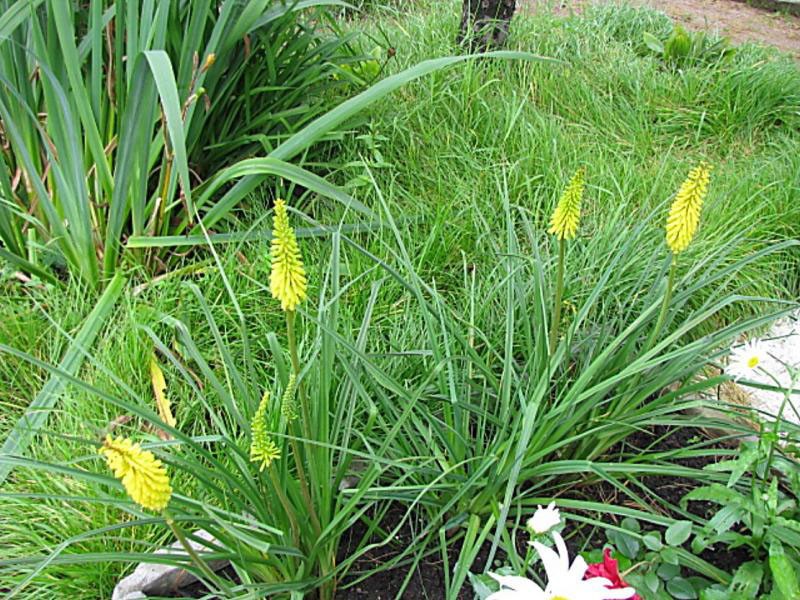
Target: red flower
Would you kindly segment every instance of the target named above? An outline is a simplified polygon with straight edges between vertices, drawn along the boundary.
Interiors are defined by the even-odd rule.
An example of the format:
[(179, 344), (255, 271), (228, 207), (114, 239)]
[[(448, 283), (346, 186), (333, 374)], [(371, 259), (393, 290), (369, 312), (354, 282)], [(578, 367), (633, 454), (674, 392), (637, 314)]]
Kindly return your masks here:
[[(611, 552), (609, 548), (605, 548), (603, 554), (603, 562), (590, 564), (583, 579), (597, 577), (601, 577), (609, 580), (612, 584), (606, 589), (621, 589), (629, 586), (622, 578), (619, 572), (617, 560), (611, 557)], [(631, 600), (642, 600), (641, 596), (637, 594), (632, 596)]]

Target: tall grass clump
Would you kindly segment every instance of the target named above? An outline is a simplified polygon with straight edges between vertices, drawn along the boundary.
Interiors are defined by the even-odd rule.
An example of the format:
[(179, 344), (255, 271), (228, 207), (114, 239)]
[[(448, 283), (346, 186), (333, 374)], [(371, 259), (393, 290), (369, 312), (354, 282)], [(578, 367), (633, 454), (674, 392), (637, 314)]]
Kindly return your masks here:
[[(230, 172), (220, 179), (217, 171), (253, 154), (271, 154), (290, 136), (324, 112), (338, 61), (352, 54), (347, 48), (351, 37), (340, 32), (326, 12), (327, 0), (297, 3), (258, 0), (214, 2), (140, 2), (93, 0), (87, 4), (49, 0), (3, 0), (0, 24), (0, 109), (2, 150), (0, 161), (0, 255), (25, 272), (49, 281), (65, 269), (94, 289), (116, 272), (125, 242), (130, 238), (190, 233), (214, 204), (205, 192), (243, 176)], [(164, 269), (164, 250), (135, 250), (130, 256), (156, 271)], [(227, 215), (243, 195), (228, 197), (225, 210), (218, 206), (216, 221)], [(248, 175), (275, 173), (276, 167), (248, 165)], [(282, 174), (294, 181), (299, 171)]]
[[(169, 315), (140, 327), (171, 373), (164, 394), (174, 399), (181, 389), (196, 399), (200, 427), (190, 421), (167, 419), (164, 412), (115, 373), (95, 363), (108, 382), (108, 388), (97, 387), (50, 366), (49, 371), (67, 380), (71, 386), (124, 415), (94, 439), (73, 440), (86, 452), (63, 463), (4, 455), (2, 461), (20, 471), (65, 476), (105, 491), (94, 498), (62, 496), (65, 502), (111, 504), (128, 514), (119, 523), (105, 523), (69, 539), (45, 555), (9, 558), (0, 567), (12, 598), (35, 584), (50, 566), (79, 563), (140, 560), (184, 565), (216, 593), (258, 595), (305, 594), (317, 589), (320, 598), (332, 598), (337, 582), (362, 552), (357, 547), (343, 560), (336, 562), (340, 535), (379, 501), (365, 499), (385, 467), (381, 457), (399, 430), (378, 442), (371, 433), (378, 411), (367, 390), (379, 384), (366, 361), (351, 354), (367, 340), (371, 317), (340, 323), (338, 306), (344, 283), (341, 271), (341, 237), (335, 233), (331, 239), (329, 263), (308, 273), (318, 297), (309, 299), (303, 258), (284, 202), (277, 203), (269, 285), (260, 286), (264, 304), (271, 294), (287, 319), (281, 332), (252, 328), (253, 320), (243, 313), (223, 271), (225, 298), (236, 312), (233, 329), (221, 330), (215, 312), (197, 285), (186, 284), (203, 318), (203, 329), (211, 334), (213, 348), (200, 349), (187, 324)], [(179, 540), (187, 552), (154, 556), (147, 551), (162, 538), (158, 534), (140, 542), (136, 550), (80, 552), (79, 547), (89, 540), (118, 536), (159, 525)], [(225, 581), (207, 563), (220, 558), (231, 560), (240, 582)], [(3, 352), (45, 366), (32, 356), (4, 345)], [(354, 421), (354, 415), (367, 410), (374, 416), (370, 422)], [(215, 536), (212, 543), (196, 535), (199, 527)], [(202, 552), (191, 549), (190, 540), (206, 545)], [(111, 470), (107, 475), (98, 460), (100, 453)], [(17, 501), (29, 495), (17, 492), (5, 497)], [(156, 333), (156, 328), (171, 334), (166, 340)], [(358, 479), (349, 477), (358, 463)], [(56, 500), (55, 496), (44, 494), (42, 501)], [(129, 499), (121, 497), (116, 489), (123, 488)]]
[[(219, 595), (316, 593), (329, 598), (361, 555), (376, 544), (387, 544), (413, 511), (425, 518), (414, 544), (359, 577), (403, 563), (412, 568), (438, 548), (451, 561), (451, 547), (460, 547), (457, 569), (445, 569), (445, 585), (451, 598), (462, 588), (478, 550), (484, 543), (519, 567), (512, 537), (516, 520), (537, 504), (556, 496), (562, 508), (634, 517), (665, 527), (674, 520), (659, 513), (668, 508), (691, 520), (692, 514), (666, 503), (637, 480), (648, 475), (674, 475), (716, 483), (722, 475), (669, 463), (658, 453), (613, 460), (608, 450), (636, 430), (689, 423), (681, 411), (704, 404), (694, 395), (721, 382), (725, 377), (696, 378), (737, 334), (783, 313), (780, 306), (764, 317), (737, 322), (712, 334), (699, 334), (704, 324), (731, 304), (754, 300), (727, 293), (720, 283), (747, 266), (797, 243), (785, 242), (743, 259), (731, 260), (733, 232), (693, 259), (682, 251), (670, 289), (667, 275), (674, 261), (662, 234), (653, 240), (653, 229), (663, 228), (666, 205), (632, 226), (622, 215), (603, 240), (580, 235), (591, 223), (594, 187), (603, 187), (587, 171), (581, 218), (568, 247), (561, 253), (558, 238), (532, 222), (525, 208), (511, 202), (497, 179), (505, 229), (491, 234), (492, 262), (464, 264), (460, 286), (421, 278), (416, 255), (441, 235), (443, 229), (396, 220), (384, 203), (380, 214), (386, 230), (359, 238), (335, 230), (327, 243), (300, 244), (289, 221), (300, 215), (281, 202), (276, 205), (268, 281), (256, 282), (260, 297), (245, 310), (222, 269), (222, 306), (192, 282), (183, 285), (198, 309), (190, 319), (154, 313), (140, 325), (167, 372), (167, 395), (194, 408), (176, 412), (175, 426), (148, 394), (98, 361), (91, 361), (108, 383), (90, 383), (4, 344), (3, 353), (36, 365), (125, 418), (90, 436), (71, 435), (72, 454), (60, 463), (47, 456), (5, 455), (0, 460), (22, 480), (43, 475), (89, 491), (78, 495), (17, 489), (3, 496), (15, 502), (101, 506), (111, 504), (129, 515), (120, 522), (94, 523), (49, 552), (28, 552), (0, 562), (13, 597), (47, 576), (48, 569), (92, 562), (164, 560), (187, 568)], [(605, 480), (641, 507), (615, 507), (568, 493), (591, 480)], [(678, 551), (679, 562), (722, 584), (728, 575), (688, 552)], [(203, 549), (155, 556), (148, 553), (166, 537), (199, 542)], [(343, 534), (362, 519), (368, 530), (342, 557), (337, 553)], [(231, 560), (240, 582), (225, 581), (208, 568), (208, 560)], [(397, 503), (407, 511), (400, 523), (387, 531), (379, 522)], [(106, 548), (115, 535), (138, 539), (134, 550), (122, 553)], [(562, 319), (554, 319), (558, 264), (563, 270)], [(116, 457), (112, 467), (122, 483), (105, 473), (99, 452)], [(316, 263), (308, 263), (305, 248), (322, 245)], [(266, 322), (256, 307), (274, 302)], [(692, 425), (717, 426), (717, 420), (694, 418)], [(211, 543), (196, 534), (200, 527), (215, 536)], [(688, 301), (698, 294), (704, 299), (695, 307)], [(85, 552), (82, 545), (108, 541)], [(716, 452), (699, 446), (693, 454)]]
[[(261, 246), (200, 266), (190, 279), (152, 282), (154, 305), (130, 318), (136, 330), (108, 333), (106, 345), (137, 344), (121, 366), (110, 348), (84, 352), (88, 368), (77, 375), (5, 343), (0, 349), (20, 364), (32, 364), (69, 390), (64, 410), (28, 451), (0, 456), (1, 468), (13, 469), (1, 497), (9, 506), (2, 538), (15, 554), (0, 560), (0, 575), (14, 597), (40, 589), (73, 591), (89, 579), (88, 562), (107, 586), (125, 563), (156, 560), (149, 552), (177, 539), (201, 542), (197, 553), (176, 550), (160, 558), (188, 568), (220, 596), (320, 594), (323, 598), (395, 565), (409, 569), (405, 586), (421, 561), (441, 558), (447, 597), (456, 598), (483, 548), (524, 574), (526, 560), (515, 549), (515, 532), (536, 505), (555, 501), (575, 522), (620, 529), (616, 520), (632, 516), (659, 529), (682, 519), (706, 525), (683, 506), (673, 506), (646, 484), (649, 476), (681, 477), (707, 484), (725, 483), (727, 475), (679, 464), (673, 458), (726, 455), (702, 440), (679, 452), (619, 452), (619, 443), (631, 434), (659, 427), (717, 427), (719, 420), (684, 414), (706, 404), (698, 396), (726, 379), (706, 372), (740, 331), (766, 324), (788, 306), (773, 297), (796, 297), (797, 241), (798, 138), (778, 123), (792, 118), (788, 95), (769, 118), (745, 122), (712, 103), (706, 116), (730, 127), (674, 128), (693, 108), (686, 81), (652, 57), (635, 54), (624, 35), (640, 35), (644, 25), (617, 23), (619, 40), (591, 21), (519, 18), (513, 44), (562, 58), (564, 65), (470, 62), (457, 73), (439, 69), (459, 59), (423, 60), (448, 52), (458, 25), (457, 2), (438, 2), (400, 19), (387, 35), (396, 44), (398, 72), (277, 147), (272, 158), (245, 161), (202, 189), (208, 203), (219, 188), (224, 199), (204, 213), (204, 224), (218, 224), (269, 167), (296, 174), (286, 161), (328, 129), (422, 72), (432, 76), (371, 107), (368, 127), (337, 148), (347, 166), (332, 176), (363, 202), (312, 179), (319, 190), (342, 201), (341, 227), (322, 226), (294, 200), (276, 205), (274, 251)], [(136, 236), (127, 245), (142, 252), (176, 243), (201, 246), (238, 238), (205, 231), (198, 224), (189, 236)], [(380, 565), (365, 567), (358, 559), (419, 517), (414, 540)], [(129, 464), (142, 463), (152, 485), (132, 487), (115, 478), (104, 461), (112, 447)], [(147, 372), (155, 350), (173, 406), (174, 424), (154, 401)], [(681, 548), (675, 560), (712, 580), (728, 584), (731, 576)], [(585, 497), (581, 486), (599, 482), (617, 491), (617, 506)], [(239, 581), (226, 581), (207, 570), (208, 560), (230, 559)], [(677, 193), (688, 172), (704, 160), (715, 166), (708, 188), (698, 194), (704, 168)], [(711, 88), (730, 75), (724, 68), (695, 69), (696, 79)], [(381, 225), (368, 235), (348, 226), (354, 211)], [(364, 533), (343, 551), (343, 536), (357, 522)], [(389, 512), (402, 515), (399, 524), (382, 522)], [(216, 542), (202, 541), (197, 529), (211, 532)], [(19, 516), (41, 517), (29, 527)], [(330, 235), (307, 242), (301, 235)]]
[[(791, 61), (761, 48), (744, 46), (726, 64), (694, 66), (681, 72), (665, 68), (659, 58), (635, 50), (645, 31), (670, 30), (667, 17), (651, 10), (597, 6), (580, 16), (558, 17), (541, 10), (532, 16), (522, 12), (516, 15), (510, 45), (563, 60), (563, 68), (474, 65), (456, 75), (442, 74), (407, 89), (397, 102), (376, 104), (368, 133), (349, 144), (351, 161), (341, 180), (359, 182), (368, 166), (391, 205), (422, 213), (428, 222), (460, 224), (443, 230), (444, 241), (425, 248), (426, 260), (419, 262), (425, 276), (458, 278), (462, 251), (470, 263), (486, 261), (487, 229), (503, 227), (501, 212), (497, 211), (495, 170), (504, 164), (509, 198), (524, 207), (533, 223), (544, 226), (551, 213), (552, 191), (569, 178), (575, 165), (584, 165), (594, 180), (600, 182), (587, 235), (607, 236), (608, 227), (624, 212), (634, 219), (646, 218), (676, 188), (691, 166), (704, 159), (716, 164), (718, 195), (704, 225), (709, 239), (739, 230), (734, 256), (740, 258), (777, 240), (799, 237), (800, 210), (793, 199), (800, 183), (800, 139), (793, 124), (800, 108), (794, 89), (800, 85), (800, 72)], [(448, 48), (458, 28), (457, 3), (425, 3), (425, 9), (398, 17), (398, 26), (384, 32), (397, 51), (392, 68), (399, 68)], [(771, 254), (763, 271), (789, 273), (787, 278), (763, 277), (749, 266), (740, 279), (726, 282), (730, 289), (762, 296), (797, 297), (798, 252)], [(756, 102), (764, 94), (771, 115), (759, 111), (731, 113), (728, 107)], [(759, 82), (755, 88), (742, 87), (734, 94), (720, 93), (746, 72)], [(701, 251), (705, 238), (687, 252)]]
[[(622, 217), (601, 241), (580, 235), (567, 246), (558, 238), (571, 197), (578, 189), (574, 178), (554, 213), (554, 239), (548, 240), (543, 227), (534, 225), (523, 206), (512, 203), (499, 182), (498, 195), (506, 222), (504, 232), (490, 232), (494, 260), (463, 265), (461, 289), (444, 288), (419, 276), (416, 258), (397, 227), (394, 275), (405, 288), (394, 301), (403, 307), (403, 328), (392, 337), (392, 348), (414, 348), (414, 366), (387, 360), (386, 367), (401, 369), (390, 392), (413, 414), (392, 449), (395, 459), (419, 457), (401, 493), (408, 503), (420, 496), (425, 525), (418, 535), (419, 544), (406, 549), (391, 562), (418, 564), (438, 544), (443, 561), (452, 560), (451, 548), (461, 546), (458, 562), (446, 575), (447, 597), (456, 597), (482, 544), (490, 544), (489, 564), (498, 547), (518, 570), (524, 558), (516, 554), (514, 532), (524, 514), (555, 497), (565, 508), (637, 517), (663, 527), (672, 521), (662, 513), (675, 508), (637, 481), (656, 474), (705, 480), (717, 475), (643, 456), (618, 461), (611, 448), (631, 434), (657, 426), (719, 426), (711, 419), (686, 418), (683, 412), (704, 405), (698, 394), (719, 384), (720, 378), (699, 378), (705, 367), (726, 351), (728, 342), (743, 330), (765, 323), (786, 311), (778, 302), (769, 314), (706, 332), (709, 323), (729, 306), (758, 300), (725, 292), (721, 283), (764, 257), (798, 245), (795, 241), (783, 242), (744, 259), (732, 260), (730, 238), (718, 238), (700, 258), (675, 260), (660, 234), (654, 241), (653, 223), (664, 224), (664, 207), (635, 224)], [(602, 480), (641, 507), (637, 511), (581, 498), (574, 490), (584, 482)], [(681, 552), (680, 563), (722, 583), (729, 576), (689, 553)], [(690, 242), (697, 223), (694, 205), (669, 223), (687, 233), (681, 243)], [(707, 167), (700, 165), (677, 194), (675, 204), (680, 208), (698, 177), (707, 177)], [(591, 213), (591, 194), (581, 207)], [(590, 227), (590, 217), (580, 219), (580, 228)], [(596, 180), (587, 176), (589, 190)], [(683, 510), (682, 517), (697, 519)]]

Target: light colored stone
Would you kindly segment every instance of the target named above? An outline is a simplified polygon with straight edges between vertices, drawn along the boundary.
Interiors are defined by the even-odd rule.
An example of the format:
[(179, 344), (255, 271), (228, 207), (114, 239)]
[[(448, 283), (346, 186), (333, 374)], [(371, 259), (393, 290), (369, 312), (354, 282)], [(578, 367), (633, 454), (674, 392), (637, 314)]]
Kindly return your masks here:
[[(792, 377), (790, 369), (800, 369), (800, 309), (788, 316), (775, 322), (760, 339), (768, 355), (760, 366), (759, 371), (747, 378), (757, 383), (774, 386), (778, 383), (785, 388), (790, 388), (792, 384)], [(784, 392), (765, 390), (737, 383), (735, 388), (744, 393), (751, 406), (774, 418), (778, 413), (785, 396)], [(800, 391), (790, 395), (789, 400), (782, 416), (784, 420), (800, 425)]]
[[(113, 590), (112, 600), (138, 600), (149, 597), (146, 595), (162, 595), (189, 585), (197, 581), (195, 577), (183, 569), (174, 566), (155, 563), (140, 563), (132, 573), (120, 581)], [(176, 542), (168, 548), (156, 551), (154, 555), (166, 553), (175, 554), (186, 554), (180, 542)], [(200, 530), (195, 535), (212, 544), (216, 544), (216, 539), (209, 533), (204, 530)], [(209, 566), (215, 571), (227, 566), (227, 561), (209, 561)], [(206, 545), (190, 540), (191, 547), (200, 552), (207, 550)]]

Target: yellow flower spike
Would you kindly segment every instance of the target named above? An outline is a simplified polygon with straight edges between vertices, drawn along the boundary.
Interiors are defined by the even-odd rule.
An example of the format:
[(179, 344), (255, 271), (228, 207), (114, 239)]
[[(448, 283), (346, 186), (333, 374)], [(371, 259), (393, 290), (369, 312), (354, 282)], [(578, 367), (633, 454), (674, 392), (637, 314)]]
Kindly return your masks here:
[(706, 196), (712, 168), (707, 162), (701, 162), (698, 166), (691, 170), (687, 178), (682, 184), (672, 204), (666, 223), (666, 242), (674, 256), (688, 248), (698, 228), (702, 205)]
[(275, 201), (271, 250), (271, 257), (270, 290), (273, 297), (281, 302), (281, 308), (285, 311), (294, 311), (298, 305), (307, 298), (307, 281), (301, 255), (294, 230), (289, 224), (285, 201), (280, 199)]
[(260, 469), (261, 471), (270, 466), (273, 461), (280, 459), (280, 450), (271, 439), (267, 431), (266, 419), (269, 402), (269, 392), (265, 392), (251, 423), (251, 435), (250, 458), (252, 462), (260, 463)]
[(297, 378), (295, 374), (291, 373), (281, 401), (281, 415), (288, 421), (292, 421), (298, 417), (295, 399), (296, 386)]
[(138, 504), (144, 508), (156, 511), (164, 510), (169, 502), (172, 492), (168, 475), (166, 469), (160, 460), (156, 459), (152, 452), (141, 449), (140, 445), (127, 438), (118, 437), (114, 440), (109, 434), (98, 452), (105, 457), (108, 465), (116, 477), (120, 479), (128, 495)]
[(565, 189), (560, 198), (550, 221), (548, 232), (555, 235), (560, 240), (575, 238), (579, 224), (581, 205), (585, 184), (585, 168), (579, 168)]

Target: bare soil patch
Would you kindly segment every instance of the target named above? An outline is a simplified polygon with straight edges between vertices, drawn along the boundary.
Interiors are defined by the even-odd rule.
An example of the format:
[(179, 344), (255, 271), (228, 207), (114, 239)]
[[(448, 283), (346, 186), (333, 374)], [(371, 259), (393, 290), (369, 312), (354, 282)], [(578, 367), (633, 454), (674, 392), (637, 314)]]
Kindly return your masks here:
[[(780, 8), (773, 10), (756, 6), (736, 0), (628, 0), (631, 5), (648, 6), (664, 12), (677, 21), (694, 30), (705, 30), (715, 32), (728, 37), (735, 43), (752, 42), (773, 46), (800, 59), (800, 18)], [(552, 10), (559, 14), (579, 13), (588, 5), (609, 3), (611, 0), (521, 0), (521, 8), (535, 11)]]

